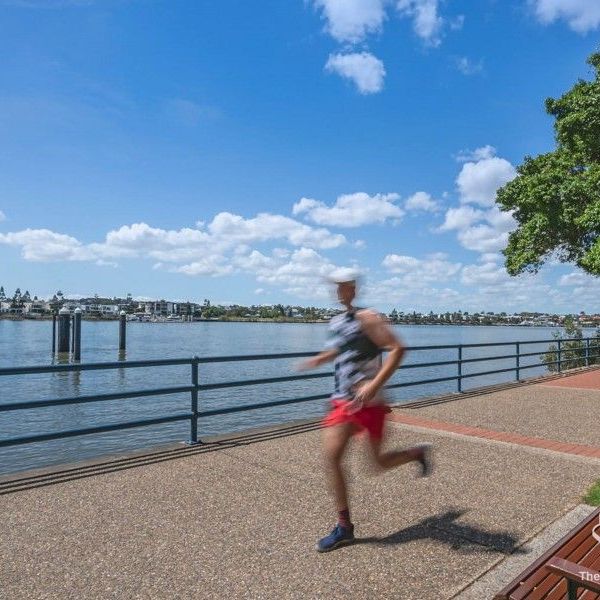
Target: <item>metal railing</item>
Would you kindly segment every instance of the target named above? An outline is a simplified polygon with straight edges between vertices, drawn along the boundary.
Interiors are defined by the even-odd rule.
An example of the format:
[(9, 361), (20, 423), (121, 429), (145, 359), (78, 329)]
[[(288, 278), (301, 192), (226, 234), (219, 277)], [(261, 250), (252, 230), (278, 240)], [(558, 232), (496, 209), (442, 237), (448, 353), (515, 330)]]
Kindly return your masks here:
[[(188, 420), (190, 424), (190, 444), (201, 443), (198, 436), (198, 422), (201, 418), (320, 400), (330, 397), (328, 393), (236, 406), (229, 406), (207, 410), (198, 410), (202, 391), (332, 377), (332, 373), (315, 373), (211, 383), (200, 383), (199, 368), (201, 364), (249, 361), (266, 361), (314, 356), (314, 352), (297, 352), (293, 353), (227, 356), (117, 362), (0, 368), (0, 377), (63, 372), (126, 369), (188, 365), (191, 370), (190, 385), (175, 386), (22, 402), (0, 403), (0, 413), (96, 402), (189, 393), (191, 401), (190, 411), (157, 417), (77, 429), (0, 439), (0, 448), (53, 440)], [(457, 350), (457, 359), (428, 362), (413, 362), (401, 365), (402, 370), (456, 366), (456, 375), (387, 384), (386, 389), (401, 388), (453, 381), (457, 381), (457, 392), (462, 392), (464, 379), (493, 375), (515, 371), (515, 380), (520, 381), (522, 370), (556, 365), (559, 373), (565, 363), (569, 364), (574, 360), (582, 361), (586, 367), (600, 357), (600, 338), (573, 338), (568, 339), (406, 347), (407, 352)], [(464, 373), (463, 365), (510, 359), (516, 360), (514, 366), (504, 368)], [(467, 358), (463, 357), (465, 349), (503, 347), (515, 347), (515, 353)], [(558, 360), (524, 364), (520, 360), (524, 358), (545, 355), (553, 352)], [(523, 353), (520, 348), (526, 345), (555, 343), (557, 348)], [(565, 342), (579, 341), (583, 346), (576, 349), (565, 347)], [(566, 351), (571, 353), (581, 351), (581, 357), (563, 358)]]

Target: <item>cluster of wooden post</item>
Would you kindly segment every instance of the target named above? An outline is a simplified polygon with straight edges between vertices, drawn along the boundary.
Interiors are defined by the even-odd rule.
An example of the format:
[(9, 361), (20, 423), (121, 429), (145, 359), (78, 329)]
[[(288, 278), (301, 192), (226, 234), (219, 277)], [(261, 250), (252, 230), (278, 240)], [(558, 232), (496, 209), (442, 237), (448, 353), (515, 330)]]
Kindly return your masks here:
[[(53, 314), (52, 337), (52, 353), (62, 355), (72, 354), (73, 361), (81, 361), (81, 328), (82, 312), (80, 308), (75, 309), (73, 316), (65, 306), (57, 314)], [(119, 322), (119, 351), (123, 353), (126, 349), (126, 313), (121, 310)]]

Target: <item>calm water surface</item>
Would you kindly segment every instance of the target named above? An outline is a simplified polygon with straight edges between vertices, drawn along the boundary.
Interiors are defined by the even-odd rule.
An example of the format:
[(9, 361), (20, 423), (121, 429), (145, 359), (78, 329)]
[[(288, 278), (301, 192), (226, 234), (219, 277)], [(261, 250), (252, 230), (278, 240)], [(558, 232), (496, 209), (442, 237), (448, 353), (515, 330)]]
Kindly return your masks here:
[[(202, 322), (198, 323), (128, 323), (126, 360), (271, 353), (316, 352), (322, 347), (327, 335), (327, 324), (291, 324)], [(190, 366), (176, 366), (1, 377), (0, 382), (0, 403), (37, 400), (158, 387), (186, 385), (190, 382)], [(0, 439), (130, 421), (189, 411), (189, 394), (101, 402), (0, 413)], [(53, 464), (62, 463), (189, 439), (189, 422), (175, 423), (0, 449), (0, 474)], [(544, 340), (552, 339), (553, 328), (447, 326), (396, 326), (396, 331), (408, 346), (418, 346)], [(1, 321), (0, 326), (0, 367), (51, 364), (51, 321)], [(330, 392), (332, 379), (323, 379), (207, 391), (200, 394), (200, 409), (204, 410)], [(200, 437), (322, 415), (326, 409), (327, 401), (312, 402), (201, 419), (199, 425)], [(200, 365), (200, 383), (292, 375), (297, 359)], [(118, 361), (118, 322), (82, 322), (82, 362)], [(456, 381), (395, 389), (389, 392), (390, 401), (399, 402), (456, 390)], [(456, 376), (456, 366), (446, 366), (398, 370), (391, 383)], [(404, 364), (457, 359), (457, 349), (409, 352)], [(515, 359), (497, 359), (492, 361), (463, 365), (463, 374), (513, 367)], [(464, 379), (463, 389), (514, 380), (514, 372)], [(463, 358), (514, 354), (515, 346), (464, 349)], [(521, 352), (542, 352), (549, 344), (539, 343), (522, 347)], [(542, 374), (546, 369), (539, 367), (523, 371), (522, 377)], [(539, 362), (536, 357), (521, 359), (522, 366)]]

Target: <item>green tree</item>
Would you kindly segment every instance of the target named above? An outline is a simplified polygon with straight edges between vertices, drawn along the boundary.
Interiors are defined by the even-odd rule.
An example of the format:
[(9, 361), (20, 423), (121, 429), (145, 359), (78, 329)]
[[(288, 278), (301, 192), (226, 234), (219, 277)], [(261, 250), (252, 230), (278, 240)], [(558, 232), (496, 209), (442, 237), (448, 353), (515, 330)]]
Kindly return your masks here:
[(11, 308), (22, 308), (23, 304), (23, 300), (20, 288), (17, 288), (11, 302)]
[[(595, 337), (591, 338), (589, 342), (589, 347), (586, 351), (586, 343), (583, 339), (582, 329), (577, 324), (573, 316), (565, 316), (564, 327), (564, 333), (559, 331), (552, 335), (558, 342), (560, 339), (560, 366), (561, 370), (566, 370), (600, 363), (600, 332), (597, 332)], [(542, 361), (550, 372), (557, 372), (559, 369), (559, 353), (558, 351), (559, 343), (550, 345), (547, 352), (542, 355)]]
[(555, 118), (554, 126), (557, 145), (554, 151), (534, 157), (525, 157), (523, 164), (517, 168), (517, 177), (498, 190), (497, 202), (502, 210), (511, 211), (518, 224), (517, 229), (510, 234), (508, 244), (504, 252), (508, 272), (513, 276), (526, 271), (536, 272), (551, 255), (563, 262), (572, 262), (592, 275), (600, 275), (600, 52), (589, 56), (588, 63), (595, 69), (595, 78), (590, 81), (580, 80), (560, 98), (546, 100), (546, 111)]

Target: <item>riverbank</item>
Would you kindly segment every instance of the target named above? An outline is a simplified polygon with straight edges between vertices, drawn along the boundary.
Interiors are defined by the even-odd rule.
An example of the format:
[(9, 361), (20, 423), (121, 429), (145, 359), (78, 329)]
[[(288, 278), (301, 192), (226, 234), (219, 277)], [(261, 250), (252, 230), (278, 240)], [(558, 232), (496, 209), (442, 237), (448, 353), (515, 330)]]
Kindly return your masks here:
[[(282, 318), (259, 318), (229, 317), (195, 318), (191, 321), (181, 319), (170, 319), (166, 317), (155, 317), (142, 320), (136, 319), (128, 319), (128, 322), (158, 324), (173, 323), (177, 324), (202, 323), (266, 323), (271, 324), (276, 323), (299, 324), (325, 324), (330, 321), (323, 319), (309, 320), (311, 319), (280, 317)], [(391, 321), (392, 325), (413, 326), (474, 327), (498, 327), (547, 328), (550, 326), (543, 324), (492, 322), (455, 322), (413, 322)], [(33, 316), (0, 314), (0, 320), (15, 321), (52, 321), (52, 315), (37, 315)], [(88, 322), (118, 322), (119, 317), (95, 317), (83, 316), (82, 320)], [(591, 330), (598, 329), (592, 325), (581, 325), (582, 329)]]

